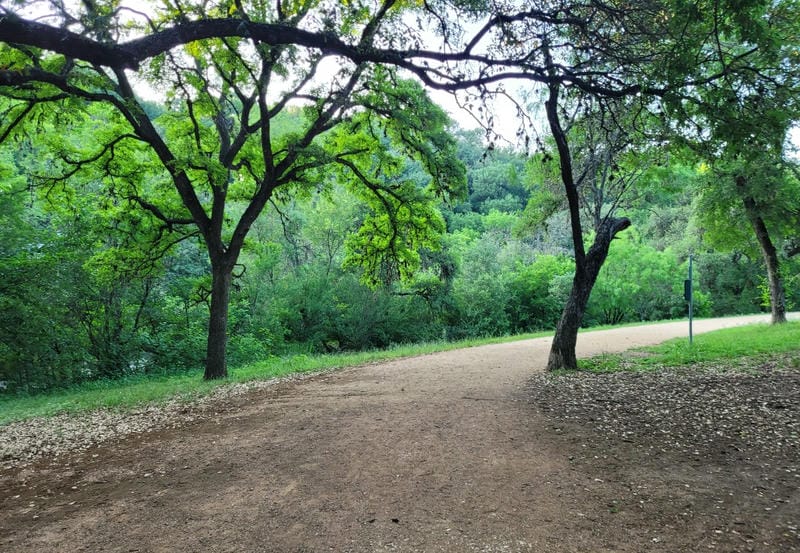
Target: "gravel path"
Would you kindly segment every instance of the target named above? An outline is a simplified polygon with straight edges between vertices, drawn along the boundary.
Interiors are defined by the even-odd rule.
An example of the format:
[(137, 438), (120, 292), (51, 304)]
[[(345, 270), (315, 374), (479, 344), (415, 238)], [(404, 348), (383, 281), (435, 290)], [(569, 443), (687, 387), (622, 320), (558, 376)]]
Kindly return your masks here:
[[(145, 433), (168, 428), (178, 428), (211, 415), (231, 400), (253, 391), (267, 389), (286, 381), (304, 380), (310, 375), (298, 375), (293, 377), (221, 387), (210, 395), (187, 402), (182, 399), (126, 410), (103, 409), (76, 415), (66, 414), (45, 418), (36, 418), (0, 426), (0, 461), (2, 468), (8, 469), (27, 464), (44, 456), (60, 456), (70, 453), (83, 451), (109, 440), (120, 439), (132, 434)], [(495, 370), (514, 371), (514, 378), (521, 379), (530, 368), (538, 372), (544, 368), (543, 356), (550, 339), (537, 339), (468, 349), (463, 352), (446, 352), (436, 356), (454, 359), (457, 367), (461, 368), (464, 362), (475, 364), (479, 371), (484, 369), (483, 363)], [(666, 323), (641, 327), (582, 333), (578, 346), (579, 355), (585, 356), (597, 353), (620, 351), (639, 345), (659, 342), (686, 333), (687, 323)], [(696, 321), (695, 332), (700, 333), (711, 329), (766, 320), (763, 315), (746, 317)], [(548, 386), (546, 380), (538, 379), (545, 384), (542, 389), (558, 394), (576, 392), (560, 385)], [(521, 351), (514, 367), (507, 365), (509, 351)], [(595, 386), (595, 381), (583, 380), (580, 385), (576, 379), (574, 385)], [(407, 365), (407, 360), (400, 360), (390, 366)], [(500, 366), (495, 358), (505, 361), (506, 365)]]
[[(766, 358), (756, 372), (737, 371), (560, 377), (541, 374), (550, 340), (539, 339), (473, 348), (353, 368), (303, 379), (261, 384), (254, 389), (231, 387), (195, 405), (170, 404), (125, 415), (112, 412), (19, 423), (0, 429), (5, 468), (0, 473), (0, 551), (260, 551), (553, 552), (800, 551), (797, 434), (798, 369), (790, 356)], [(614, 352), (686, 334), (685, 322), (583, 333), (578, 341), (579, 356)], [(761, 320), (750, 317), (699, 321), (696, 332)]]

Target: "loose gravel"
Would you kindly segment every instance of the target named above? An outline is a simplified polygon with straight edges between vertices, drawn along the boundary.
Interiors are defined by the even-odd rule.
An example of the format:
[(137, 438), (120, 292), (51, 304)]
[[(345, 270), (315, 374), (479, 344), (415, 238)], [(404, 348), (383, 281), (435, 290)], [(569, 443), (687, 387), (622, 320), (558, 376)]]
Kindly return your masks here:
[(0, 426), (0, 468), (9, 469), (26, 465), (44, 456), (56, 458), (71, 453), (82, 452), (109, 440), (123, 438), (132, 434), (145, 433), (168, 428), (178, 428), (214, 414), (231, 400), (257, 390), (270, 388), (279, 383), (304, 379), (320, 372), (293, 375), (264, 381), (254, 381), (220, 386), (208, 395), (189, 397), (177, 397), (163, 402), (144, 405), (140, 407), (119, 409), (101, 409), (85, 412), (61, 414), (49, 417), (36, 417)]

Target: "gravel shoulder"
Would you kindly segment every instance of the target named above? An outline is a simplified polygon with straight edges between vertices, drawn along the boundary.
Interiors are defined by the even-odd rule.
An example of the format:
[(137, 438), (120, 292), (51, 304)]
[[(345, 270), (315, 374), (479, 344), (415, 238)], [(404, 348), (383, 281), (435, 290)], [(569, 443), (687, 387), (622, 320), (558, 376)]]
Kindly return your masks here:
[[(0, 428), (0, 509), (0, 551), (461, 551), (800, 551), (800, 466), (798, 446), (800, 373), (792, 356), (765, 357), (755, 371), (713, 370), (700, 372), (554, 377), (542, 374), (549, 340), (537, 339), (429, 355), (223, 392), (196, 405), (175, 404), (124, 415), (112, 412), (17, 423)], [(578, 341), (579, 355), (615, 352), (685, 334), (685, 322), (584, 333)], [(696, 332), (755, 321), (753, 317), (698, 321)]]

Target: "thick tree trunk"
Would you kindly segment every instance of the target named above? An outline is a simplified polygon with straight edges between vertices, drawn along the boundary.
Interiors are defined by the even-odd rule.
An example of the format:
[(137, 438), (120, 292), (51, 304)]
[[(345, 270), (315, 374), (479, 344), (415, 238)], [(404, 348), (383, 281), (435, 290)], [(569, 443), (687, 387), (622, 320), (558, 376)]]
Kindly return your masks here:
[(611, 218), (604, 221), (598, 230), (594, 241), (586, 256), (586, 260), (582, 271), (580, 265), (576, 263), (576, 270), (571, 291), (558, 324), (549, 355), (547, 370), (551, 371), (563, 369), (576, 370), (577, 366), (576, 350), (577, 336), (592, 290), (603, 264), (607, 257), (611, 242), (618, 233), (631, 225), (630, 220), (626, 218)]
[(210, 310), (204, 380), (227, 378), (226, 354), (227, 342), (227, 325), (231, 283), (232, 279), (232, 268), (225, 264), (212, 262), (212, 281)]
[(547, 370), (577, 369), (576, 347), (578, 331), (587, 305), (591, 289), (588, 283), (587, 275), (576, 272), (571, 290), (558, 324), (549, 355)]
[[(773, 324), (786, 322), (786, 306), (785, 293), (781, 277), (779, 271), (779, 262), (777, 252), (775, 247), (771, 240), (763, 219), (756, 215), (750, 218), (766, 266), (769, 290), (770, 294), (771, 320)], [(746, 207), (748, 202), (753, 202), (748, 198), (745, 202)]]
[(776, 249), (770, 238), (765, 222), (759, 213), (754, 199), (745, 192), (746, 181), (741, 176), (737, 180), (737, 185), (742, 195), (743, 202), (748, 218), (755, 233), (766, 267), (770, 295), (771, 317), (772, 324), (786, 323), (786, 304), (785, 293), (779, 270), (779, 261)]

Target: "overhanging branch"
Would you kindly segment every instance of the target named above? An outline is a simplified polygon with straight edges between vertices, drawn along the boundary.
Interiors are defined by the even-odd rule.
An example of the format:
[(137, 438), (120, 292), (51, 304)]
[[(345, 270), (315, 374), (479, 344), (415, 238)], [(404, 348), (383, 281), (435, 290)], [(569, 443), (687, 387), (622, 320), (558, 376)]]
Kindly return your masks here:
[[(537, 64), (532, 56), (540, 50), (536, 48), (511, 57), (495, 57), (471, 52), (477, 40), (488, 31), (484, 26), (461, 51), (438, 51), (423, 49), (389, 49), (373, 48), (370, 43), (349, 44), (331, 32), (313, 32), (282, 24), (258, 23), (238, 18), (208, 19), (180, 23), (170, 28), (119, 44), (102, 43), (73, 32), (34, 21), (28, 21), (9, 13), (0, 16), (0, 41), (42, 48), (100, 66), (136, 70), (142, 62), (184, 44), (214, 38), (236, 37), (249, 39), (272, 46), (293, 45), (319, 50), (323, 55), (343, 56), (357, 64), (370, 63), (393, 65), (410, 71), (427, 86), (438, 90), (453, 91), (491, 84), (510, 79), (520, 79), (548, 84), (554, 80), (579, 87), (586, 92), (619, 97), (641, 92), (660, 95), (664, 93), (662, 89), (618, 82), (612, 77), (604, 84), (598, 82), (596, 74), (571, 71), (549, 71)], [(526, 18), (542, 23), (579, 25), (581, 19), (564, 16), (558, 17), (536, 12), (526, 12), (512, 16), (498, 16), (492, 21), (497, 25)], [(463, 73), (438, 69), (430, 64), (474, 64), (482, 69), (474, 78)], [(6, 76), (5, 81), (0, 77), (0, 84), (13, 84), (13, 78)]]

